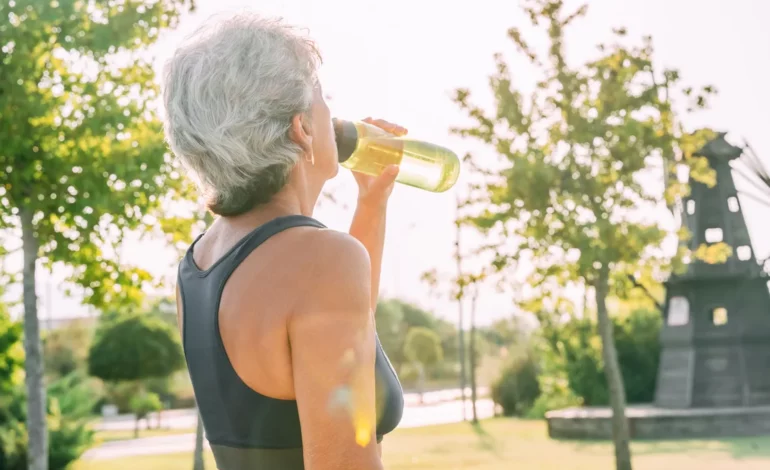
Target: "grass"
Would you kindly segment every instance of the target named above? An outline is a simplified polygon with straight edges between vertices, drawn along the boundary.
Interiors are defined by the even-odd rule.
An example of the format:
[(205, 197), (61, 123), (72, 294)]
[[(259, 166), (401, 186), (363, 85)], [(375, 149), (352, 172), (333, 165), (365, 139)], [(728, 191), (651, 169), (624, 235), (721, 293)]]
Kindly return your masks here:
[[(108, 430), (106, 431), (100, 431), (96, 432), (95, 439), (97, 443), (103, 443), (108, 442), (134, 439), (134, 430)], [(158, 429), (140, 430), (139, 438), (159, 437), (173, 435), (195, 433), (194, 427), (189, 429)]]
[[(389, 470), (425, 470), (429, 469), (496, 470), (519, 468), (530, 470), (610, 470), (614, 467), (611, 443), (605, 442), (579, 442), (557, 441), (546, 438), (545, 422), (499, 419), (493, 419), (474, 426), (468, 423), (400, 430), (388, 436), (384, 442), (385, 467)], [(717, 440), (642, 442), (633, 444), (634, 470), (757, 470), (770, 468), (770, 437)], [(75, 465), (73, 470), (186, 470), (192, 467), (192, 454), (171, 454), (162, 456), (138, 457), (103, 461), (83, 461)], [(208, 469), (215, 469), (211, 455), (207, 455)]]

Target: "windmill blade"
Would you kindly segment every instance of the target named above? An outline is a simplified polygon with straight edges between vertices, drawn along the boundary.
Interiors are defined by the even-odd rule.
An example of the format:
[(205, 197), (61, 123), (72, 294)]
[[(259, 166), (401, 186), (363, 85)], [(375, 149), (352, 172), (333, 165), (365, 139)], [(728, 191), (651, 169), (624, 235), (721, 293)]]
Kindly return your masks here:
[(770, 207), (770, 197), (765, 197), (756, 195), (750, 192), (744, 191), (739, 192), (739, 197), (747, 197), (760, 204)]
[(730, 163), (731, 168), (756, 190), (765, 197), (770, 198), (770, 181), (765, 180), (748, 166), (744, 160), (738, 160)]
[(748, 142), (744, 138), (744, 148), (743, 157), (747, 162), (751, 162), (749, 165), (765, 183), (770, 187), (770, 175), (764, 163)]

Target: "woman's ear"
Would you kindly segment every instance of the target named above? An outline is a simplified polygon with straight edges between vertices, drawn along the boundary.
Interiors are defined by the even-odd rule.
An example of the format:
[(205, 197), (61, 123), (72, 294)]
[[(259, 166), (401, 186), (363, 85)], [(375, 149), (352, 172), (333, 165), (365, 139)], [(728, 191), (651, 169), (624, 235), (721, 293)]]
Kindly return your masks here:
[(312, 158), (312, 136), (311, 132), (312, 128), (309, 121), (308, 117), (301, 113), (295, 115), (292, 119), (290, 131), (290, 136), (291, 140), (302, 148), (305, 158), (308, 159)]

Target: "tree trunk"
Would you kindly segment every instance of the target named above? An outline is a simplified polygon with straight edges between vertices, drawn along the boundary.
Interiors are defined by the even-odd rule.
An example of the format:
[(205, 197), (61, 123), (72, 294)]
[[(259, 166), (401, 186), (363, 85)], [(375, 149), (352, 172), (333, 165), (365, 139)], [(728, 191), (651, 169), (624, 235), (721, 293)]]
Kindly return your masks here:
[(196, 433), (195, 444), (194, 457), (193, 470), (204, 470), (205, 467), (203, 455), (203, 441), (204, 435), (203, 424), (199, 413), (197, 413), (197, 420)]
[[(460, 365), (460, 383), (462, 410), (463, 421), (467, 421), (465, 405), (466, 401), (465, 399), (466, 395), (465, 391), (466, 385), (465, 343), (464, 339), (463, 320), (463, 301), (464, 293), (462, 287), (460, 287), (457, 298), (458, 304), (458, 357)], [(456, 221), (456, 231), (455, 254), (457, 266), (457, 275), (458, 283), (462, 278), (462, 260), (460, 247), (461, 235), (461, 225)], [(458, 195), (456, 202), (457, 219), (459, 220), (460, 200)]]
[(470, 327), (469, 350), (470, 382), (471, 392), (472, 418), (473, 424), (478, 422), (477, 410), (476, 406), (477, 396), (476, 369), (476, 356), (475, 341), (476, 331), (475, 322), (476, 306), (478, 294), (476, 290), (473, 295), (470, 315)]
[(425, 374), (423, 364), (418, 362), (413, 365), (417, 368), (418, 373), (417, 384), (417, 389), (419, 397), (419, 404), (422, 405), (424, 404), (425, 382)]
[(462, 301), (461, 299), (459, 302), (459, 328), (458, 339), (459, 347), (458, 351), (460, 366), (460, 385), (463, 421), (467, 421), (466, 410), (465, 403), (466, 405), (466, 375), (465, 352), (464, 343), (465, 345), (464, 335), (462, 327), (463, 322)]
[(616, 470), (632, 470), (630, 444), (630, 433), (627, 419), (625, 415), (626, 402), (624, 385), (614, 341), (613, 325), (609, 317), (606, 304), (606, 300), (608, 293), (608, 285), (609, 271), (605, 266), (600, 272), (595, 288), (595, 297), (597, 308), (598, 326), (601, 339), (605, 373), (606, 379), (608, 384), (610, 403), (612, 411), (612, 429), (615, 452)]
[(39, 247), (37, 238), (34, 232), (33, 213), (26, 209), (22, 209), (20, 213), (22, 230), (23, 252), (23, 290), (24, 324), (25, 372), (25, 382), (27, 394), (27, 402), (28, 462), (28, 470), (48, 470), (48, 453), (46, 411), (46, 391), (44, 382), (42, 348), (40, 336), (40, 329), (37, 308), (37, 298), (35, 285), (36, 265)]

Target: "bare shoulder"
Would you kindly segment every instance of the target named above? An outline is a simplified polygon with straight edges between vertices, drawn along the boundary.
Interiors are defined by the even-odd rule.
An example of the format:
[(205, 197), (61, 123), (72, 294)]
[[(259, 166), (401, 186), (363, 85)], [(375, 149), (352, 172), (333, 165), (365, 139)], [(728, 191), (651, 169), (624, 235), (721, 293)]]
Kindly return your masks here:
[(371, 271), (369, 255), (364, 246), (357, 240), (346, 233), (327, 229), (323, 230), (307, 231), (303, 233), (296, 248), (301, 249), (304, 261), (299, 276), (306, 289), (315, 302), (346, 298), (351, 301), (369, 298)]
[[(304, 235), (308, 252), (315, 260), (317, 269), (336, 269), (348, 268), (369, 270), (370, 266), (368, 253), (365, 248), (357, 239), (346, 233), (328, 229), (307, 231)], [(334, 263), (325, 263), (331, 260), (337, 261)]]

